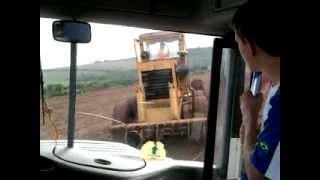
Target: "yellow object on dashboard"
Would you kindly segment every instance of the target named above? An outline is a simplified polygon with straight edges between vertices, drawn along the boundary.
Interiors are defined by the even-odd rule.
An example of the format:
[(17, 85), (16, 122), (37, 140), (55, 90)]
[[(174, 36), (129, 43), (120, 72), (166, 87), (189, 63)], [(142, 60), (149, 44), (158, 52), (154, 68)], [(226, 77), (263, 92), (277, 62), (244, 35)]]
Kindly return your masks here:
[(163, 144), (161, 142), (157, 141), (158, 142), (152, 141), (147, 141), (142, 147), (140, 151), (140, 156), (145, 160), (161, 160), (166, 158), (166, 151)]

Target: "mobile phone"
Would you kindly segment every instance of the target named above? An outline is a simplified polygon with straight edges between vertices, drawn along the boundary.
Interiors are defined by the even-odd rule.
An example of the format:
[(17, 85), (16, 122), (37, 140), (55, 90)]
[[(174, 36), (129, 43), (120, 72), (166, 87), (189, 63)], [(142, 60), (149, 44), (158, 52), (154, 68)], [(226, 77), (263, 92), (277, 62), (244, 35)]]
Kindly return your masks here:
[(253, 96), (257, 96), (255, 95), (258, 94), (261, 88), (262, 74), (261, 72), (252, 72), (251, 77), (250, 90)]

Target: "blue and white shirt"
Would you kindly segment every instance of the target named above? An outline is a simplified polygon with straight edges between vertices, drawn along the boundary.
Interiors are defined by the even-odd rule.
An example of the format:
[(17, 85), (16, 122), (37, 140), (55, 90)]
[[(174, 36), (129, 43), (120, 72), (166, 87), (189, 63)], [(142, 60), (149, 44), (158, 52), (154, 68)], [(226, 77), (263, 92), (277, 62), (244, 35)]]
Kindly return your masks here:
[[(261, 131), (258, 136), (256, 144), (254, 149), (250, 156), (251, 163), (253, 164), (258, 171), (266, 177), (273, 180), (280, 180), (280, 83), (271, 88), (269, 93), (263, 110), (263, 114)], [(241, 179), (247, 179), (245, 174)]]

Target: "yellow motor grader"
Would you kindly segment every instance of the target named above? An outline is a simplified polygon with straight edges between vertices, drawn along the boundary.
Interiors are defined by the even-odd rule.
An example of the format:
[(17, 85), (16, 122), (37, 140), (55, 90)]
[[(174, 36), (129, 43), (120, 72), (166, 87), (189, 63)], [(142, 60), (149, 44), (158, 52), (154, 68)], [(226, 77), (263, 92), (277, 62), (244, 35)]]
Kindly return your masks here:
[[(139, 38), (134, 40), (134, 45), (136, 53), (136, 65), (138, 81), (135, 96), (127, 100), (116, 105), (113, 112), (113, 118), (125, 123), (123, 124), (114, 124), (112, 129), (115, 130), (125, 128), (125, 140), (134, 137), (140, 142), (150, 139), (160, 139), (166, 136), (181, 135), (191, 136), (192, 130), (192, 123), (198, 123), (202, 124), (206, 119), (203, 113), (201, 118), (195, 111), (195, 102), (200, 98), (196, 95), (195, 91), (203, 90), (203, 86), (201, 80), (194, 80), (190, 83), (189, 68), (187, 64), (187, 53), (184, 34), (182, 33), (160, 31), (160, 32), (149, 33), (140, 35)], [(206, 99), (200, 103), (207, 104)]]

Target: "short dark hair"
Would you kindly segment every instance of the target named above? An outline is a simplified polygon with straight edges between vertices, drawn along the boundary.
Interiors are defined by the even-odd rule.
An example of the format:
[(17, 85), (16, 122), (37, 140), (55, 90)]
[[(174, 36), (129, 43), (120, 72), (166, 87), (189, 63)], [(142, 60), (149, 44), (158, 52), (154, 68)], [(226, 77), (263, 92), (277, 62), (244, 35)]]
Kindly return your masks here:
[(255, 43), (263, 50), (269, 55), (279, 57), (280, 55), (280, 31), (281, 29), (278, 22), (280, 18), (276, 12), (278, 12), (273, 8), (276, 6), (271, 7), (259, 1), (255, 4), (253, 0), (239, 7), (232, 20), (232, 27), (239, 37), (242, 39), (246, 38), (250, 43)]

